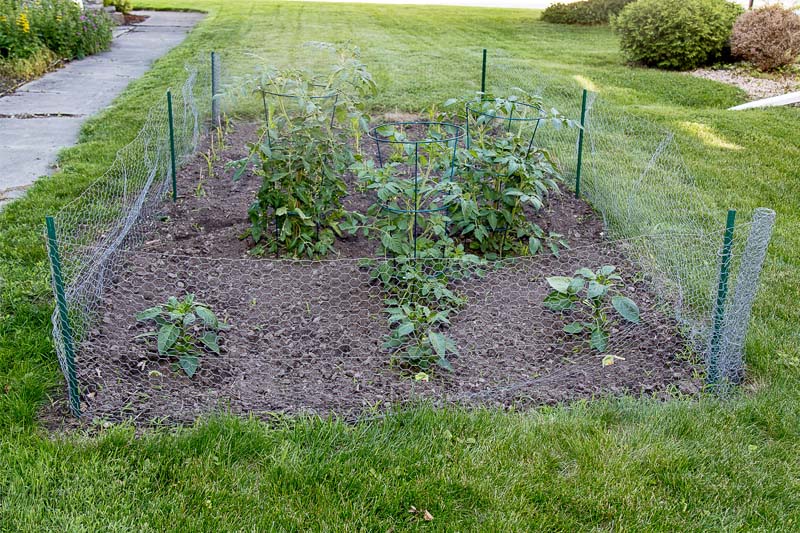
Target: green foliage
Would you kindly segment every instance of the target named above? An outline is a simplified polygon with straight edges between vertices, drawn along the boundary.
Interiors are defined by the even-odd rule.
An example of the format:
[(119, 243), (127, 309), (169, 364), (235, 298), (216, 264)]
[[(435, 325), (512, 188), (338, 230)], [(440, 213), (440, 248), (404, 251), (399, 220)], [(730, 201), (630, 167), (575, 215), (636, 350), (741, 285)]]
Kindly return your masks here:
[(452, 366), (447, 357), (458, 354), (455, 342), (445, 334), (450, 322), (451, 316), (466, 304), (466, 299), (452, 288), (452, 283), (470, 276), (483, 276), (482, 260), (472, 255), (463, 255), (455, 259), (414, 259), (410, 257), (400, 257), (383, 261), (365, 260), (361, 266), (370, 269), (371, 278), (380, 283), (384, 290), (387, 319), (391, 330), (384, 340), (383, 348), (391, 353), (393, 361), (412, 371), (427, 370), (434, 365), (451, 372)]
[(613, 29), (620, 37), (621, 50), (629, 62), (666, 69), (688, 70), (712, 63), (722, 58), (728, 46), (734, 21), (744, 11), (740, 6), (726, 0), (638, 0), (624, 8), (612, 22)]
[[(353, 166), (363, 190), (374, 191), (378, 201), (367, 210), (367, 216), (352, 219), (345, 228), (351, 233), (361, 232), (365, 236), (379, 236), (379, 252), (392, 258), (377, 264), (370, 262), (372, 278), (380, 282), (386, 295), (385, 302), (391, 332), (385, 339), (383, 347), (391, 353), (394, 361), (412, 370), (426, 370), (435, 365), (446, 370), (453, 370), (447, 356), (457, 354), (455, 342), (444, 334), (451, 315), (467, 301), (450, 288), (450, 283), (460, 276), (460, 270), (451, 267), (479, 261), (477, 257), (465, 254), (463, 247), (451, 238), (447, 230), (449, 220), (446, 207), (458, 198), (453, 193), (457, 185), (451, 179), (454, 151), (452, 141), (447, 141), (455, 135), (451, 128), (441, 123), (410, 125), (424, 129), (424, 134), (410, 130), (404, 124), (388, 124), (377, 128), (376, 135), (390, 143), (381, 143), (385, 162), (384, 167), (377, 167), (373, 161), (361, 162)], [(418, 144), (411, 142), (412, 138), (422, 142)]]
[[(353, 166), (363, 190), (374, 191), (378, 201), (367, 210), (371, 222), (366, 225), (362, 219), (360, 226), (349, 225), (350, 233), (361, 230), (365, 236), (378, 235), (380, 240), (380, 253), (397, 257), (449, 257), (458, 255), (455, 244), (447, 232), (448, 219), (446, 207), (457, 199), (457, 184), (451, 179), (454, 151), (452, 141), (446, 141), (454, 135), (451, 127), (440, 123), (416, 125), (424, 130), (424, 135), (416, 131), (414, 137), (408, 129), (415, 125), (389, 124), (377, 128), (376, 134), (386, 142), (380, 143), (385, 165), (379, 167), (372, 161), (360, 162)], [(410, 142), (411, 137), (421, 142), (417, 144)]]
[(64, 59), (79, 58), (105, 50), (110, 46), (113, 24), (109, 16), (101, 11), (82, 11), (72, 0), (39, 0), (30, 3), (4, 2), (0, 3), (0, 58), (11, 60), (23, 60), (31, 57), (44, 47)]
[(637, 304), (620, 293), (617, 286), (622, 281), (622, 277), (616, 273), (616, 267), (607, 265), (594, 272), (587, 268), (580, 268), (573, 277), (556, 276), (546, 278), (552, 290), (543, 301), (546, 308), (562, 313), (568, 313), (574, 320), (563, 328), (564, 332), (571, 335), (588, 334), (588, 342), (591, 348), (601, 353), (607, 350), (611, 330), (614, 320), (609, 314), (612, 309), (624, 320), (631, 323), (640, 323), (640, 314)]
[[(261, 162), (257, 172), (262, 178), (262, 185), (253, 204), (248, 211), (252, 225), (250, 235), (257, 244), (256, 253), (268, 252), (278, 253), (282, 246), (290, 256), (318, 257), (333, 251), (336, 236), (342, 236), (338, 222), (346, 215), (341, 202), (347, 191), (346, 184), (341, 177), (353, 161), (353, 156), (340, 133), (329, 128), (329, 117), (316, 104), (309, 102), (309, 112), (302, 117), (293, 117), (285, 130), (286, 135), (279, 140), (268, 142), (261, 141), (251, 146), (251, 150), (256, 150)], [(275, 226), (275, 233), (270, 232)]]
[(554, 3), (547, 7), (542, 14), (541, 20), (550, 23), (580, 25), (592, 25), (607, 24), (611, 17), (615, 16), (628, 4), (635, 0), (584, 0), (570, 3)]
[[(316, 47), (335, 53), (337, 59), (328, 76), (320, 77), (306, 70), (268, 68), (252, 83), (263, 102), (265, 122), (260, 140), (251, 144), (248, 157), (232, 164), (237, 170), (233, 178), (238, 180), (253, 158), (260, 159), (256, 171), (262, 178), (262, 185), (248, 213), (252, 224), (249, 234), (257, 245), (253, 253), (279, 253), (282, 247), (292, 257), (319, 257), (333, 251), (336, 237), (341, 237), (340, 221), (353, 216), (343, 209), (342, 204), (347, 188), (342, 176), (358, 157), (347, 143), (349, 137), (356, 138), (356, 151), (360, 150), (359, 141), (369, 121), (363, 110), (363, 98), (375, 92), (375, 84), (364, 64), (360, 62), (358, 49), (352, 46), (311, 43)], [(334, 122), (345, 124), (346, 128), (335, 127)]]
[(166, 303), (142, 311), (136, 315), (137, 321), (154, 323), (159, 329), (140, 334), (137, 338), (155, 338), (157, 350), (160, 355), (177, 357), (177, 368), (181, 368), (190, 379), (199, 368), (201, 356), (207, 351), (220, 355), (220, 337), (219, 332), (228, 329), (228, 325), (220, 321), (206, 304), (196, 301), (194, 294), (187, 294), (181, 301), (176, 297), (170, 297)]
[(105, 7), (114, 6), (117, 12), (123, 13), (125, 14), (129, 13), (133, 10), (133, 6), (131, 0), (103, 0), (103, 4)]
[[(472, 110), (466, 118), (470, 123), (470, 147), (461, 151), (458, 161), (458, 185), (454, 186), (453, 194), (459, 198), (449, 213), (453, 233), (469, 251), (479, 253), (488, 258), (502, 257), (506, 255), (534, 255), (546, 244), (555, 255), (566, 242), (557, 234), (547, 234), (537, 225), (528, 220), (528, 212), (538, 212), (544, 205), (548, 195), (557, 193), (561, 178), (548, 151), (535, 145), (532, 135), (538, 123), (534, 120), (549, 121), (556, 128), (574, 125), (572, 121), (562, 118), (555, 109), (545, 114), (541, 100), (529, 96), (524, 106), (515, 95), (503, 98), (480, 94), (469, 104)], [(502, 117), (524, 117), (532, 113), (534, 121), (511, 122)]]

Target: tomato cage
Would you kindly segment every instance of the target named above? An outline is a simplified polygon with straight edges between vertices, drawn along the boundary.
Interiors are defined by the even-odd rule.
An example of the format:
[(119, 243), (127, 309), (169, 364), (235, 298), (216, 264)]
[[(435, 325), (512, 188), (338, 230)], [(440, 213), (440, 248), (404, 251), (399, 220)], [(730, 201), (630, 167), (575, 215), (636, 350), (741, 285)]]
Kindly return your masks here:
[[(266, 139), (268, 146), (272, 147), (273, 135), (277, 138), (277, 133), (273, 132), (281, 121), (275, 118), (283, 119), (287, 122), (294, 116), (304, 113), (308, 113), (310, 103), (313, 110), (317, 112), (323, 112), (321, 108), (325, 102), (331, 102), (329, 125), (330, 129), (334, 127), (336, 112), (340, 94), (338, 90), (327, 84), (316, 82), (306, 82), (300, 79), (279, 80), (273, 77), (267, 78), (268, 83), (260, 83), (256, 90), (261, 96), (265, 125)], [(270, 105), (269, 99), (275, 100), (275, 105)]]
[(532, 129), (528, 145), (527, 152), (529, 153), (533, 147), (536, 134), (542, 121), (546, 120), (544, 113), (539, 105), (519, 101), (509, 98), (492, 98), (484, 97), (477, 101), (465, 103), (466, 117), (465, 115), (466, 146), (469, 150), (472, 144), (472, 136), (477, 132), (479, 136), (495, 131), (491, 126), (497, 122), (506, 123), (505, 131), (510, 132), (516, 127), (516, 135), (522, 136), (526, 129)]
[(394, 183), (390, 193), (381, 199), (381, 211), (393, 215), (408, 215), (411, 223), (406, 229), (410, 239), (413, 258), (417, 258), (426, 246), (420, 246), (421, 242), (427, 243), (446, 234), (447, 230), (445, 218), (437, 216), (451, 207), (456, 199), (450, 193), (455, 177), (457, 150), (459, 142), (466, 134), (466, 130), (461, 126), (448, 122), (424, 121), (387, 122), (369, 130), (367, 136), (375, 142), (379, 169), (384, 170), (384, 179)]

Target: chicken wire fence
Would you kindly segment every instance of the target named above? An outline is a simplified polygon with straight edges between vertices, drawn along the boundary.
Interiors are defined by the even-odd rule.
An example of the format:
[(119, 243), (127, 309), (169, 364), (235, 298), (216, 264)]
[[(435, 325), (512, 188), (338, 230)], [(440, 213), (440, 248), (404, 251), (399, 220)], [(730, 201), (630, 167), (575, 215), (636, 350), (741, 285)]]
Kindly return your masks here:
[[(385, 304), (397, 287), (408, 287), (407, 274), (390, 258), (301, 260), (199, 257), (182, 253), (149, 253), (141, 246), (169, 224), (163, 208), (173, 196), (174, 173), (194, 152), (208, 127), (258, 112), (258, 98), (241, 90), (242, 73), (252, 68), (214, 56), (187, 64), (185, 80), (171, 92), (172, 121), (166, 98), (152, 107), (139, 135), (119, 152), (111, 168), (86, 191), (49, 220), (47, 238), (57, 305), (52, 316), (54, 345), (65, 376), (70, 410), (87, 418), (187, 421), (218, 408), (240, 413), (303, 412), (356, 415), (415, 400), (510, 406), (554, 402), (605, 394), (695, 392), (704, 385), (695, 363), (705, 364), (705, 381), (720, 388), (742, 381), (744, 339), (775, 214), (766, 208), (754, 211), (751, 220), (736, 219), (703, 202), (671, 133), (562, 81), (533, 77), (511, 59), (492, 69), (493, 86), (522, 87), (568, 117), (582, 121), (583, 128), (556, 128), (548, 121), (536, 134), (536, 143), (552, 151), (571, 194), (577, 189), (603, 219), (602, 242), (576, 245), (559, 253), (489, 261), (419, 260), (415, 267), (425, 279), (441, 279), (459, 300), (444, 322), (416, 331), (400, 345), (387, 345), (391, 331)], [(607, 346), (599, 352), (586, 334), (568, 333), (564, 328), (576, 320), (593, 321), (579, 302), (571, 312), (557, 312), (543, 304), (551, 290), (547, 276), (574, 276), (579, 269), (597, 271), (608, 264), (617, 267), (613, 291), (636, 302), (641, 314), (636, 322), (606, 317)], [(410, 372), (399, 354), (418, 344), (437, 352), (436, 332), (447, 338), (453, 371)], [(158, 339), (158, 318), (140, 315), (158, 305), (165, 321), (181, 317), (175, 339)], [(168, 354), (157, 349), (161, 341), (173, 343)], [(372, 275), (383, 264), (389, 280)], [(423, 301), (435, 313), (437, 302), (429, 297)], [(610, 316), (615, 312), (609, 304), (601, 312)]]

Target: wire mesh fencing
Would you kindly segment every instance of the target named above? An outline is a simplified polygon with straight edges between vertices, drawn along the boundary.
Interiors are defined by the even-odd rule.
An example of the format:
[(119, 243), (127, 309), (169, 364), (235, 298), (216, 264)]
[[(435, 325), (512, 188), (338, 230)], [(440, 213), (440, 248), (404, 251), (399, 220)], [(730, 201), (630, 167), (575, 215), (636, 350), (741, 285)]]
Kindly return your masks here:
[[(603, 221), (595, 242), (584, 239), (592, 230), (588, 214), (570, 213), (573, 246), (551, 254), (493, 260), (419, 259), (411, 273), (386, 256), (302, 261), (198, 255), (177, 247), (169, 253), (148, 251), (147, 241), (172, 230), (169, 210), (182, 164), (191, 161), (210, 126), (221, 134), (227, 123), (259, 116), (263, 103), (244, 83), (258, 61), (227, 63), (225, 53), (187, 64), (185, 80), (171, 92), (171, 114), (166, 99), (153, 105), (138, 136), (120, 152), (109, 170), (47, 223), (56, 307), (53, 316), (53, 337), (73, 413), (91, 418), (188, 421), (208, 411), (360, 414), (418, 400), (504, 406), (531, 405), (619, 393), (669, 394), (700, 391), (706, 381), (720, 387), (742, 381), (744, 338), (775, 214), (757, 209), (752, 220), (735, 220), (702, 201), (671, 132), (583, 92), (579, 85), (532, 77), (510, 59), (493, 73), (511, 88), (520, 86), (583, 127), (560, 127), (545, 121), (535, 135), (536, 144), (551, 151), (563, 175), (567, 193), (588, 201)], [(630, 316), (623, 300), (636, 303), (637, 316)], [(603, 297), (586, 293), (602, 281)], [(431, 281), (442, 293), (422, 294)], [(397, 320), (411, 323), (398, 338)], [(696, 372), (698, 361), (706, 367), (705, 379)], [(395, 316), (390, 309), (409, 307)], [(448, 369), (436, 366), (444, 358)]]

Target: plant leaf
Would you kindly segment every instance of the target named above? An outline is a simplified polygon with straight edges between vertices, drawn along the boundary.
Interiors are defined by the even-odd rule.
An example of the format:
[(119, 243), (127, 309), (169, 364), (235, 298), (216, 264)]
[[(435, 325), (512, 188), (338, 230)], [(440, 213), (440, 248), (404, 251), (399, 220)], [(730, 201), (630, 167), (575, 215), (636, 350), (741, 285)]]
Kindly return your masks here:
[(575, 301), (575, 297), (566, 294), (562, 294), (556, 291), (552, 291), (545, 299), (543, 303), (544, 306), (554, 311), (564, 311), (572, 309)]
[(597, 298), (603, 296), (607, 293), (608, 287), (602, 284), (595, 281), (590, 281), (588, 285), (587, 293), (587, 297), (591, 299)]
[(182, 356), (178, 362), (179, 366), (183, 369), (187, 376), (191, 378), (195, 373), (199, 366), (199, 358), (195, 356)]
[(195, 307), (195, 312), (203, 321), (206, 326), (216, 328), (218, 327), (218, 321), (216, 317), (212, 311), (204, 307), (199, 306)]
[(430, 331), (428, 335), (430, 342), (436, 353), (438, 355), (442, 358), (446, 356), (446, 342), (444, 336), (440, 333)]
[(605, 331), (598, 327), (592, 329), (590, 340), (590, 346), (594, 349), (600, 352), (605, 352), (608, 346), (608, 335)]
[(563, 331), (569, 334), (577, 334), (583, 332), (584, 326), (579, 322), (574, 322), (563, 327)]
[(206, 331), (200, 339), (203, 344), (216, 354), (220, 354), (219, 341), (219, 336), (215, 333), (211, 331)]
[(612, 305), (623, 318), (629, 322), (634, 323), (640, 323), (640, 312), (637, 304), (627, 297), (617, 295), (612, 298)]
[(561, 276), (547, 277), (546, 280), (553, 289), (559, 293), (564, 294), (568, 294), (569, 288), (573, 278)]
[(415, 328), (414, 324), (411, 322), (406, 322), (399, 327), (396, 331), (398, 336), (406, 336), (413, 332)]
[(145, 310), (138, 313), (136, 316), (137, 321), (143, 321), (153, 319), (162, 313), (162, 309), (159, 305)]
[(437, 365), (442, 368), (448, 371), (452, 372), (453, 368), (450, 362), (444, 357), (440, 357), (437, 361)]
[(173, 324), (166, 324), (160, 328), (157, 340), (157, 345), (159, 353), (166, 354), (170, 348), (174, 345), (178, 338), (180, 333), (180, 328)]

